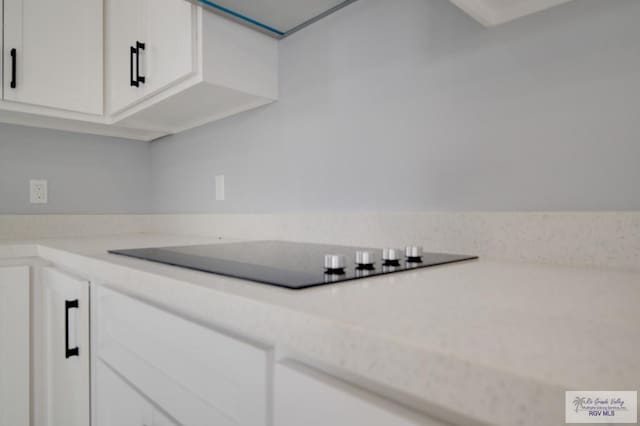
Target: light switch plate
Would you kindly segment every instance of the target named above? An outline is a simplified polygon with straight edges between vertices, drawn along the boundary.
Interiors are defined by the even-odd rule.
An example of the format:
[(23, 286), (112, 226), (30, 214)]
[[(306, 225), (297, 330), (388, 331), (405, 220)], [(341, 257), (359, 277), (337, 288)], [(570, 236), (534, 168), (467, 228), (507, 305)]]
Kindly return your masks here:
[(225, 176), (223, 175), (219, 175), (215, 176), (215, 200), (218, 201), (224, 201), (225, 199)]
[(30, 180), (30, 203), (35, 204), (47, 204), (48, 200), (48, 189), (47, 180)]

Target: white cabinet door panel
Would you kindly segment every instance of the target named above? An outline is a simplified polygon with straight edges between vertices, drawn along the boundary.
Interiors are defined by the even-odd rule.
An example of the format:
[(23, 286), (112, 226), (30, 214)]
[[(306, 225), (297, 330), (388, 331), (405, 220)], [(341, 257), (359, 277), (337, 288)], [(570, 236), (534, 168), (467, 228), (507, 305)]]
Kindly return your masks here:
[(195, 29), (196, 7), (187, 1), (181, 0), (145, 0), (146, 34), (144, 39), (145, 49), (140, 58), (141, 66), (141, 71), (145, 76), (145, 83), (147, 95), (151, 95), (195, 73), (194, 60), (196, 44), (195, 39)]
[(0, 426), (29, 426), (30, 422), (30, 282), (29, 266), (13, 266), (11, 267), (0, 267)]
[(399, 426), (445, 426), (445, 424), (433, 419), (423, 416), (389, 401), (326, 375), (293, 362), (284, 362), (276, 365), (275, 378), (275, 393), (274, 424), (278, 426)]
[(105, 80), (107, 113), (117, 112), (131, 105), (143, 97), (145, 93), (145, 85), (132, 86), (132, 80), (136, 79), (136, 71), (135, 64), (131, 61), (136, 57), (130, 50), (136, 47), (136, 42), (142, 42), (146, 37), (144, 14), (144, 0), (105, 0), (105, 51), (106, 71)]
[[(132, 106), (162, 90), (179, 82), (195, 73), (196, 31), (197, 7), (184, 0), (105, 0), (106, 40), (106, 69), (107, 113), (116, 114)], [(135, 52), (130, 52), (133, 47)]]
[[(102, 0), (4, 0), (4, 100), (85, 113), (103, 114), (103, 19)], [(15, 79), (12, 71), (15, 60)], [(13, 80), (16, 87), (10, 87)]]
[(47, 426), (88, 426), (90, 420), (89, 353), (89, 283), (47, 266), (42, 273), (43, 297), (43, 323), (44, 344), (45, 420)]

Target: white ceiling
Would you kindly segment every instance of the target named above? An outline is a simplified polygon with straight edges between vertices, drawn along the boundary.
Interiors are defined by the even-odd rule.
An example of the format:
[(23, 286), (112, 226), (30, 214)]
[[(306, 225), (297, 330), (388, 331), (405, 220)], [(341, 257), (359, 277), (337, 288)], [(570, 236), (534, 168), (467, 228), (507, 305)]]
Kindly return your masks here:
[(276, 29), (284, 33), (307, 21), (344, 2), (344, 0), (211, 0), (211, 2), (257, 21), (268, 26)]
[(450, 0), (455, 4), (482, 24), (486, 26), (494, 26), (546, 9), (568, 2), (573, 0)]
[[(353, 0), (348, 1), (342, 0), (189, 0), (196, 3), (206, 3), (225, 8), (284, 34), (304, 23), (340, 5), (346, 4)], [(486, 27), (494, 26), (546, 9), (568, 2), (573, 0), (449, 0)]]

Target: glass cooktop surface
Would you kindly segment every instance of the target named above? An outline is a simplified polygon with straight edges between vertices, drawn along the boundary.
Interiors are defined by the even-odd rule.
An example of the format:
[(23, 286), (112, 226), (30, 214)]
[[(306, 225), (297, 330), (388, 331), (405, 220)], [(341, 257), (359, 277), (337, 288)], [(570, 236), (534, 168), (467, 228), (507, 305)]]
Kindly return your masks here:
[[(382, 249), (332, 245), (300, 243), (281, 241), (258, 241), (254, 242), (222, 243), (217, 244), (118, 250), (108, 251), (111, 253), (200, 271), (249, 280), (290, 289), (300, 289), (352, 280), (458, 262), (478, 258), (473, 256), (439, 253), (423, 253), (419, 259), (414, 258), (409, 260), (403, 257), (397, 262), (382, 262)], [(334, 270), (325, 269), (325, 258), (328, 254), (345, 256), (345, 267)], [(368, 250), (372, 255), (372, 264), (365, 266), (356, 265), (356, 251)]]

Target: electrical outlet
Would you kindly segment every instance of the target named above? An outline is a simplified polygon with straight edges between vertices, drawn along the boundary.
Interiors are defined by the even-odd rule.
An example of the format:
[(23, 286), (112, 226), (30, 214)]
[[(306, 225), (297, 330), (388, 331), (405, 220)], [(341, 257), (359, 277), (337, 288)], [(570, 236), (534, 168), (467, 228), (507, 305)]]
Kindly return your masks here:
[(48, 195), (47, 180), (30, 180), (30, 203), (35, 204), (46, 204), (48, 201)]
[(225, 176), (223, 175), (217, 175), (219, 176), (215, 176), (215, 200), (218, 201), (224, 201), (225, 199)]

